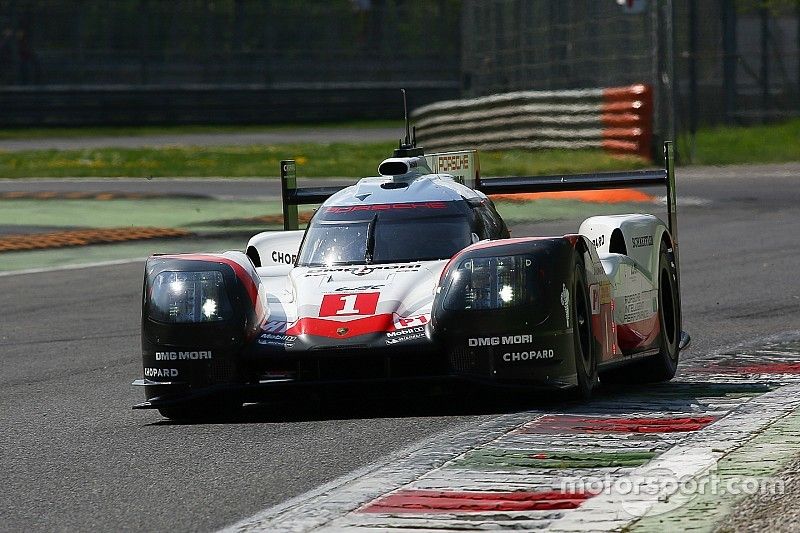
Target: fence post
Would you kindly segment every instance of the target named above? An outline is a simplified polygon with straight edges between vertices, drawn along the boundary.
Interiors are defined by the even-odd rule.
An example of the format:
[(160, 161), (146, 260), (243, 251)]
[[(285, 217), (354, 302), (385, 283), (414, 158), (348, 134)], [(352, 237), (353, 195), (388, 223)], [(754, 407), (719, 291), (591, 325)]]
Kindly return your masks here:
[(770, 79), (769, 72), (770, 68), (769, 47), (770, 32), (769, 31), (769, 13), (768, 9), (765, 5), (761, 4), (758, 10), (760, 19), (760, 25), (761, 29), (760, 42), (761, 61), (760, 70), (761, 94), (762, 122), (766, 122), (768, 118), (767, 113), (770, 106), (770, 89), (769, 85)]
[(722, 0), (723, 70), (723, 99), (724, 119), (727, 124), (734, 123), (733, 119), (736, 112), (737, 80), (737, 64), (738, 60), (737, 41), (737, 20), (735, 0)]

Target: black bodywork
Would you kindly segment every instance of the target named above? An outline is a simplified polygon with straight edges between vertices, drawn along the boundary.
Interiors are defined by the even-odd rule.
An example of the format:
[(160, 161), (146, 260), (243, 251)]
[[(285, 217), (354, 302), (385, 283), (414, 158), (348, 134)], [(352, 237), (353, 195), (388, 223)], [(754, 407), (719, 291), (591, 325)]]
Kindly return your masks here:
[[(347, 385), (386, 382), (400, 383), (464, 381), (479, 382), (486, 385), (561, 388), (575, 385), (573, 335), (558, 296), (563, 287), (572, 287), (570, 274), (577, 254), (572, 242), (565, 238), (495, 241), (489, 246), (470, 248), (454, 256), (443, 272), (429, 323), (394, 332), (374, 331), (339, 343), (325, 337), (287, 335), (284, 331), (269, 331), (269, 322), (260, 319), (243, 281), (231, 266), (202, 258), (154, 257), (147, 262), (142, 305), (142, 347), (146, 401), (136, 408), (163, 408), (212, 397), (234, 398), (236, 402), (257, 401), (289, 388)], [(220, 272), (229, 304), (217, 322), (182, 324), (163, 321), (150, 296), (155, 279), (164, 272)], [(469, 290), (459, 278), (459, 266), (465, 262), (498, 257), (513, 257), (528, 269), (519, 269), (514, 280), (522, 294), (518, 302), (478, 308), (466, 304), (462, 295)]]

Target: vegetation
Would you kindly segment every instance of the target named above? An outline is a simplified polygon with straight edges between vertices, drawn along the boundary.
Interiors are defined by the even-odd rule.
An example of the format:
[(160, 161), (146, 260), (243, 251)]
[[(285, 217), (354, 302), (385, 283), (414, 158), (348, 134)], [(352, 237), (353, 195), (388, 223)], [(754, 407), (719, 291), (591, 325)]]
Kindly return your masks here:
[[(281, 159), (295, 159), (298, 165), (298, 177), (356, 177), (375, 175), (378, 162), (392, 154), (393, 142), (366, 144), (300, 144), (212, 147), (180, 147), (129, 149), (109, 148), (62, 151), (56, 150), (35, 150), (0, 153), (0, 178), (36, 177), (90, 177), (97, 176), (120, 177), (214, 176), (237, 177), (277, 176)], [(598, 150), (566, 151), (552, 150), (535, 152), (515, 150), (481, 153), (481, 171), (484, 176), (541, 174), (639, 168), (647, 165), (645, 160), (631, 156), (613, 156)]]
[[(377, 164), (390, 154), (395, 145), (389, 141), (372, 143), (307, 143), (209, 147), (177, 146), (131, 149), (112, 148), (73, 150), (37, 150), (0, 152), (0, 178), (43, 177), (148, 177), (193, 176), (254, 177), (277, 176), (281, 159), (295, 159), (298, 164), (298, 175), (302, 177), (358, 177), (375, 174)], [(679, 147), (686, 163), (712, 165), (800, 161), (800, 118), (781, 123), (743, 127), (716, 127), (699, 130), (695, 143), (695, 152), (690, 160), (688, 142), (682, 142)], [(481, 152), (481, 175), (488, 176), (549, 174), (633, 169), (648, 166), (647, 162), (639, 157), (612, 155), (599, 150), (562, 151), (558, 150), (531, 151), (512, 150), (493, 152)], [(181, 127), (177, 128), (144, 128), (125, 130), (126, 134), (209, 132), (216, 131), (242, 131), (242, 128)], [(362, 126), (391, 125), (387, 123), (357, 123)], [(108, 129), (90, 131), (111, 135)], [(32, 136), (39, 130), (28, 130)]]
[(800, 161), (800, 119), (796, 119), (778, 124), (771, 124), (742, 127), (717, 127), (700, 130), (697, 135), (695, 154), (691, 160), (691, 164), (710, 165), (741, 164), (746, 163), (770, 163), (794, 161)]

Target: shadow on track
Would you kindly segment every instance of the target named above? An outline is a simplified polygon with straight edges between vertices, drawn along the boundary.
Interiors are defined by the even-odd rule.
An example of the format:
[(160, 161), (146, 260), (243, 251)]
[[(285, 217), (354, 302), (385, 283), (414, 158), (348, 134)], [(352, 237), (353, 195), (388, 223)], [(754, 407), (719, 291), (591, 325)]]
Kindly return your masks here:
[(686, 382), (675, 381), (641, 386), (602, 386), (592, 400), (584, 403), (576, 400), (570, 391), (533, 392), (522, 390), (496, 390), (481, 388), (455, 388), (407, 391), (377, 390), (351, 390), (325, 391), (291, 395), (258, 403), (245, 404), (242, 408), (221, 412), (205, 411), (195, 418), (183, 420), (160, 419), (147, 426), (212, 424), (269, 424), (332, 420), (461, 416), (485, 416), (530, 411), (532, 415), (551, 413), (601, 414), (605, 416), (640, 411), (662, 411), (666, 413), (690, 413), (696, 410), (700, 399), (738, 395), (754, 395), (769, 391), (770, 387), (764, 384), (748, 383)]

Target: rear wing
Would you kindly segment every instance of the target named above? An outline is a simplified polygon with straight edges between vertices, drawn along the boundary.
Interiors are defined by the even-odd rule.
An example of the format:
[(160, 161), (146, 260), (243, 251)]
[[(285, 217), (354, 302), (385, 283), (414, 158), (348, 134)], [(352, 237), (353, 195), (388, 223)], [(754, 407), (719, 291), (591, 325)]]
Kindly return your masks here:
[[(488, 195), (561, 191), (596, 190), (643, 186), (666, 186), (668, 224), (673, 242), (674, 260), (678, 266), (678, 241), (674, 146), (670, 140), (664, 143), (665, 168), (661, 169), (623, 172), (614, 172), (545, 176), (499, 177), (481, 180), (477, 153), (473, 150), (443, 153), (424, 156), (433, 172), (453, 175), (458, 181)], [(298, 205), (321, 203), (346, 187), (319, 187), (297, 188), (295, 160), (283, 160), (281, 164), (281, 184), (285, 230), (299, 230)]]

